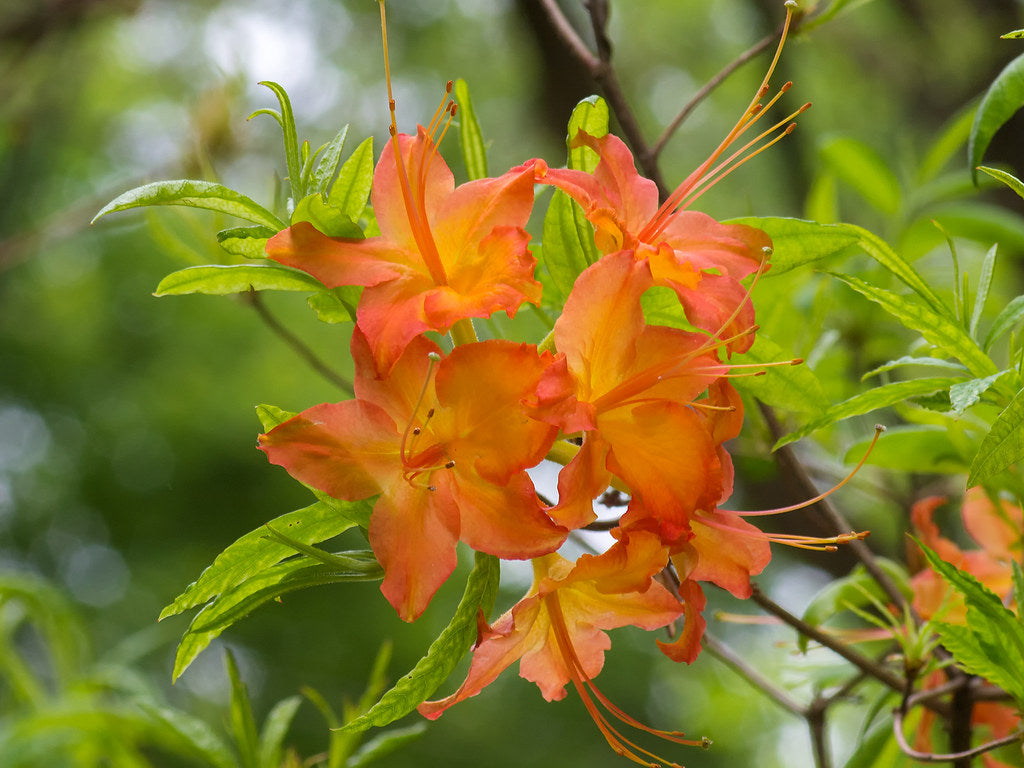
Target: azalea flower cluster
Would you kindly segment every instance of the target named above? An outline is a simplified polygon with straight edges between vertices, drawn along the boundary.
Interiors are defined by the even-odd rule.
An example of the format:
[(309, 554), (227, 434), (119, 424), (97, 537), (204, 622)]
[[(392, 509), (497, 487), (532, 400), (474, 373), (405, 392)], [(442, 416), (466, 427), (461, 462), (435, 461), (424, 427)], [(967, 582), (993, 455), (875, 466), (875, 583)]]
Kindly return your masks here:
[[(415, 621), (456, 566), (458, 542), (504, 559), (532, 561), (535, 582), (526, 597), (490, 625), (483, 616), (468, 678), (454, 694), (419, 707), (428, 719), (478, 692), (518, 659), (522, 676), (536, 683), (547, 700), (561, 699), (572, 682), (613, 749), (645, 765), (655, 757), (623, 737), (597, 705), (628, 725), (649, 730), (611, 704), (592, 685), (611, 643), (604, 631), (630, 624), (647, 630), (676, 627), (675, 636), (657, 643), (674, 661), (693, 662), (704, 630), (702, 582), (711, 582), (741, 598), (751, 595), (750, 577), (768, 564), (770, 537), (720, 505), (733, 491), (733, 466), (724, 444), (740, 432), (744, 406), (728, 378), (736, 372), (730, 358), (754, 343), (754, 310), (742, 280), (766, 268), (772, 245), (764, 231), (722, 223), (687, 208), (713, 180), (738, 162), (723, 154), (763, 113), (769, 73), (756, 98), (718, 150), (662, 203), (655, 184), (639, 175), (627, 146), (613, 135), (572, 137), (573, 146), (587, 147), (600, 157), (594, 173), (551, 167), (537, 158), (497, 176), (458, 185), (437, 148), (457, 108), (446, 96), (431, 122), (411, 136), (398, 133), (391, 99), (391, 138), (374, 170), (371, 203), (381, 234), (363, 239), (331, 238), (303, 222), (279, 233), (266, 245), (269, 258), (311, 274), (328, 287), (363, 286), (350, 347), (355, 365), (354, 400), (316, 405), (260, 436), (260, 449), (300, 481), (345, 501), (377, 497), (368, 525), (369, 542), (385, 573), (381, 590), (403, 620)], [(550, 336), (539, 345), (477, 338), (471, 320), (539, 303), (542, 292), (526, 229), (538, 185), (554, 186), (573, 198), (593, 226), (599, 259), (579, 275)], [(611, 486), (629, 493), (628, 507), (611, 532), (615, 541), (607, 551), (570, 560), (557, 553), (570, 534), (595, 522), (594, 501)], [(656, 285), (673, 291), (690, 326), (689, 330), (647, 323), (640, 298)], [(560, 463), (557, 501), (544, 501), (527, 472), (546, 458)], [(789, 118), (751, 142), (764, 147), (788, 132)], [(446, 353), (431, 334), (450, 334), (453, 348)], [(691, 745), (677, 732), (651, 731)]]
[[(956, 543), (942, 535), (933, 518), (935, 511), (947, 501), (946, 497), (932, 496), (917, 501), (911, 512), (912, 524), (919, 539), (947, 562), (972, 575), (987, 588), (1011, 604), (1013, 592), (1012, 562), (1021, 562), (1023, 552), (1021, 532), (1024, 528), (1024, 510), (1004, 499), (992, 500), (980, 486), (967, 490), (961, 509), (963, 527), (980, 548), (963, 551)], [(948, 623), (964, 625), (967, 620), (967, 609), (962, 595), (953, 590), (941, 576), (929, 567), (916, 573), (911, 581), (914, 608), (924, 620), (939, 619)], [(971, 719), (973, 726), (986, 728), (992, 740), (1005, 737), (1019, 727), (1021, 718), (1015, 706), (1004, 702), (983, 701), (974, 703)], [(917, 734), (915, 749), (931, 751), (931, 735), (936, 713), (925, 709)], [(1010, 768), (1007, 764), (989, 752), (981, 756), (987, 768)], [(925, 688), (939, 687), (946, 678), (940, 670), (925, 679)]]

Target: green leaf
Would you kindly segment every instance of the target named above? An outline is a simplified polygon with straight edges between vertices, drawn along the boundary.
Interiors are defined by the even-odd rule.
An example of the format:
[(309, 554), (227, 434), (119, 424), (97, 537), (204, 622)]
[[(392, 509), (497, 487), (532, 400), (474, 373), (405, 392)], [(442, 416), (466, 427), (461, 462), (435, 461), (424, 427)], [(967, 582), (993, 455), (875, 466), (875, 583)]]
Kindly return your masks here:
[[(734, 385), (743, 393), (753, 396), (765, 404), (788, 411), (809, 412), (818, 412), (827, 408), (829, 403), (819, 379), (806, 364), (771, 366), (765, 375), (733, 379)], [(788, 361), (792, 357), (765, 335), (758, 333), (754, 344), (738, 361), (743, 363), (762, 364)]]
[(351, 569), (339, 569), (303, 555), (275, 564), (252, 575), (236, 586), (224, 591), (197, 613), (180, 641), (175, 658), (173, 678), (177, 679), (200, 653), (227, 628), (244, 618), (258, 607), (287, 593), (310, 587), (344, 582), (377, 580), (383, 577), (383, 570), (369, 551), (338, 553), (346, 562), (357, 563), (359, 567)]
[(1024, 199), (1024, 183), (1012, 174), (993, 167), (983, 166), (979, 166), (974, 170), (979, 170), (996, 179), (1004, 184)]
[(983, 484), (1001, 472), (1024, 458), (1024, 390), (1021, 390), (996, 418), (989, 432), (982, 441), (977, 454), (971, 464), (967, 487)]
[(251, 259), (257, 259), (266, 258), (265, 251), (266, 242), (276, 234), (275, 230), (262, 226), (241, 227), (226, 229), (217, 233), (217, 239), (222, 248), (231, 254)]
[(609, 129), (609, 110), (606, 100), (596, 95), (581, 100), (575, 107), (569, 120), (567, 132), (567, 145), (569, 149), (568, 168), (593, 173), (600, 161), (596, 152), (588, 147), (575, 145), (575, 138), (580, 130), (595, 138), (600, 138), (606, 135)]
[[(951, 120), (947, 124), (943, 131), (928, 149), (918, 169), (917, 175), (919, 184), (923, 185), (929, 181), (935, 179), (955, 154), (959, 153), (968, 139), (975, 114), (973, 108), (964, 108)], [(957, 173), (958, 179), (961, 173)]]
[[(961, 450), (952, 440), (946, 427), (939, 425), (900, 425), (887, 429), (879, 438), (866, 463), (882, 467), (895, 472), (907, 472), (961, 474), (966, 472), (969, 463)], [(849, 447), (843, 460), (847, 463), (857, 462), (866, 452), (872, 439), (868, 438), (857, 442)]]
[(1024, 702), (1024, 627), (1015, 614), (1003, 605), (1001, 598), (981, 583), (971, 574), (945, 561), (918, 540), (918, 545), (924, 553), (932, 568), (958, 592), (963, 595), (967, 608), (966, 625), (955, 625), (936, 622), (936, 629), (942, 643), (964, 669), (1002, 687), (1020, 703)]
[(1024, 38), (1024, 29), (1018, 29), (1004, 34), (1000, 36), (1000, 39), (1019, 39)]
[(356, 318), (356, 307), (362, 292), (362, 286), (343, 286), (336, 288), (323, 290), (309, 297), (308, 304), (316, 313), (319, 320), (323, 322), (334, 324), (346, 322), (354, 322)]
[(600, 258), (594, 242), (593, 228), (584, 216), (581, 208), (570, 197), (560, 190), (555, 190), (544, 219), (542, 258), (549, 280), (545, 286), (544, 305), (561, 307), (580, 273)]
[(373, 175), (373, 138), (368, 136), (353, 152), (340, 169), (337, 178), (331, 188), (327, 201), (328, 205), (339, 210), (351, 220), (355, 222), (361, 218), (366, 207), (372, 185)]
[(469, 179), (473, 180), (487, 177), (487, 171), (486, 148), (480, 126), (475, 114), (467, 83), (461, 78), (455, 81), (454, 87), (455, 97), (458, 104), (460, 147)]
[(238, 760), (231, 749), (205, 722), (182, 711), (166, 707), (160, 707), (144, 699), (139, 699), (134, 703), (163, 729), (176, 735), (195, 755), (214, 768), (238, 768)]
[[(199, 578), (161, 612), (159, 619), (178, 614), (204, 603), (296, 552), (293, 548), (271, 538), (263, 526), (238, 539), (219, 554), (211, 565), (203, 571)], [(267, 524), (308, 545), (325, 541), (357, 525), (355, 518), (365, 514), (363, 508), (371, 506), (368, 501), (350, 502), (336, 502), (335, 506), (320, 502), (305, 508), (279, 516)], [(344, 515), (341, 505), (360, 511), (351, 516)]]
[(901, 209), (901, 188), (899, 180), (892, 172), (886, 162), (873, 150), (864, 143), (850, 137), (836, 137), (825, 142), (819, 151), (823, 161), (839, 178), (851, 187), (869, 204), (887, 216), (893, 216)]
[(960, 416), (968, 408), (978, 402), (980, 398), (1000, 377), (1010, 371), (1004, 370), (986, 377), (973, 379), (969, 381), (959, 383), (952, 386), (949, 393), (952, 411), (956, 416)]
[(304, 221), (308, 222), (325, 235), (332, 237), (359, 239), (363, 239), (363, 232), (353, 219), (336, 207), (325, 202), (319, 193), (313, 193), (300, 200), (296, 206), (291, 218), (291, 225)]
[(240, 677), (234, 657), (230, 649), (225, 650), (225, 662), (231, 685), (231, 702), (230, 709), (232, 730), (239, 753), (241, 768), (260, 768), (258, 761), (258, 735), (247, 687)]
[(905, 356), (886, 363), (873, 369), (862, 375), (861, 382), (881, 373), (905, 366), (912, 366), (935, 367), (953, 371), (966, 375), (968, 370), (960, 363), (939, 358)]
[(969, 332), (972, 337), (976, 336), (977, 328), (983, 312), (984, 306), (987, 301), (994, 272), (997, 249), (997, 245), (993, 245), (986, 254), (982, 266), (975, 298), (975, 302), (969, 327)]
[(463, 597), (451, 622), (429, 648), (426, 656), (367, 712), (343, 726), (342, 732), (358, 732), (374, 726), (383, 726), (411, 712), (437, 690), (477, 639), (477, 613), (482, 610), (485, 617), (493, 607), (499, 579), (499, 560), (495, 557), (477, 551), (475, 567), (469, 578)]
[(918, 331), (927, 341), (964, 364), (975, 377), (981, 378), (999, 372), (994, 363), (978, 346), (960, 324), (944, 313), (938, 313), (918, 302), (912, 297), (905, 297), (883, 289), (877, 288), (857, 278), (837, 273), (831, 273), (836, 277), (866, 297), (878, 304), (902, 323), (907, 328)]
[(305, 190), (302, 185), (301, 164), (296, 126), (290, 100), (284, 88), (273, 81), (262, 81), (258, 84), (268, 87), (276, 95), (281, 108), (280, 112), (269, 109), (256, 110), (248, 119), (260, 114), (267, 114), (274, 118), (282, 128), (289, 182), (292, 190), (292, 199), (297, 200), (305, 196)]
[(914, 268), (914, 267), (893, 250), (884, 240), (867, 230), (851, 224), (842, 223), (835, 226), (856, 235), (858, 239), (858, 244), (866, 253), (891, 272), (923, 299), (936, 314), (943, 315), (952, 320), (956, 319), (955, 313), (948, 307)]
[(169, 180), (150, 183), (136, 188), (122, 194), (103, 207), (93, 218), (92, 222), (109, 213), (139, 207), (161, 205), (176, 205), (213, 210), (240, 218), (269, 228), (276, 232), (287, 226), (270, 212), (246, 196), (217, 183), (192, 180)]
[(996, 133), (1024, 104), (1024, 54), (1009, 63), (1000, 73), (989, 87), (976, 112), (968, 143), (968, 162), (976, 180), (976, 168), (980, 163), (988, 147)]
[(427, 723), (421, 722), (408, 727), (387, 731), (366, 742), (351, 758), (347, 764), (346, 768), (364, 768), (410, 743), (427, 731)]
[[(888, 717), (874, 724), (858, 741), (856, 748), (845, 764), (843, 768), (918, 768), (921, 764), (908, 758), (902, 751), (893, 734), (892, 718)], [(917, 729), (923, 708), (915, 708), (909, 712), (904, 722), (904, 729), (911, 734)]]
[(301, 696), (296, 695), (284, 699), (276, 703), (264, 722), (259, 738), (259, 764), (261, 768), (280, 768), (282, 761), (283, 743), (289, 729), (297, 711), (303, 700)]
[(987, 352), (996, 341), (1019, 323), (1024, 316), (1024, 295), (1013, 298), (998, 314), (983, 343), (983, 349)]
[(264, 432), (268, 432), (275, 427), (294, 417), (297, 413), (286, 411), (273, 405), (263, 404), (256, 407), (257, 414)]
[(784, 436), (777, 441), (773, 450), (803, 438), (818, 430), (842, 420), (896, 404), (911, 398), (942, 390), (946, 390), (960, 379), (942, 378), (921, 378), (887, 384), (857, 395), (830, 407), (822, 414), (799, 429)]
[(773, 251), (769, 268), (764, 277), (773, 277), (835, 255), (859, 243), (861, 236), (845, 227), (792, 218), (774, 217), (745, 217), (730, 220), (724, 223), (751, 226), (765, 231), (772, 239)]
[(241, 265), (212, 265), (192, 267), (177, 271), (163, 278), (154, 292), (154, 296), (193, 294), (222, 295), (248, 292), (252, 290), (277, 290), (307, 292), (319, 292), (325, 288), (318, 280), (300, 270), (274, 264)]
[(340, 162), (349, 127), (347, 124), (341, 129), (329, 143), (322, 148), (319, 162), (310, 179), (310, 188), (312, 192), (319, 193), (323, 198), (327, 198), (331, 183)]

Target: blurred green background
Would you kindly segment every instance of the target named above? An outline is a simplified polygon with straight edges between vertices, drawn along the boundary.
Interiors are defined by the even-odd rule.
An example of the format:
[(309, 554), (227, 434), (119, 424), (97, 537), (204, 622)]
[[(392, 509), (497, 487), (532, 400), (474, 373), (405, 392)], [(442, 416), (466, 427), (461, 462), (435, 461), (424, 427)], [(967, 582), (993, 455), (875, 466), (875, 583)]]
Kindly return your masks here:
[[(284, 170), (277, 124), (245, 115), (276, 103), (259, 80), (279, 81), (291, 94), (300, 132), (317, 146), (350, 122), (349, 151), (366, 135), (386, 136), (387, 120), (377, 3), (360, 0), (4, 0), (0, 14), (0, 577), (27, 590), (0, 608), (0, 766), (106, 765), (114, 742), (135, 743), (154, 766), (198, 765), (132, 721), (142, 699), (187, 711), (224, 732), (229, 686), (223, 670), (222, 645), (233, 648), (260, 717), (277, 700), (310, 684), (336, 705), (361, 693), (380, 642), (393, 639), (392, 678), (409, 669), (450, 616), (462, 587), (450, 583), (417, 625), (403, 626), (372, 584), (311, 589), (264, 608), (229, 631), (171, 688), (173, 646), (187, 624), (179, 617), (156, 624), (156, 616), (228, 543), (271, 518), (309, 503), (307, 493), (255, 450), (255, 404), (271, 403), (292, 411), (342, 396), (268, 329), (245, 301), (202, 296), (156, 299), (151, 294), (162, 275), (184, 266), (225, 260), (212, 235), (235, 222), (180, 208), (124, 213), (87, 225), (100, 206), (129, 187), (164, 178), (211, 178), (268, 203)], [(898, 243), (942, 289), (949, 289), (949, 256), (933, 217), (958, 236), (968, 270), (995, 240), (1002, 246), (995, 306), (1020, 292), (1024, 228), (1019, 199), (972, 188), (961, 143), (924, 169), (930, 149), (1024, 45), (997, 36), (1024, 25), (1024, 4), (1015, 0), (876, 0), (852, 3), (833, 21), (790, 42), (774, 82), (796, 82), (784, 105), (814, 102), (796, 133), (712, 190), (698, 206), (718, 217), (769, 215), (852, 220)], [(467, 79), (487, 139), (492, 174), (539, 155), (555, 166), (564, 162), (565, 123), (574, 103), (595, 90), (552, 37), (534, 0), (391, 0), (388, 13), (400, 131), (430, 117), (448, 78)], [(691, 668), (678, 668), (657, 652), (650, 636), (619, 630), (599, 684), (622, 708), (650, 722), (713, 738), (713, 750), (673, 752), (687, 766), (808, 766), (812, 760), (803, 722), (782, 712), (706, 653)], [(781, 22), (782, 3), (768, 0), (621, 0), (612, 3), (611, 35), (621, 80), (646, 133), (652, 140), (703, 82)], [(481, 696), (450, 711), (415, 742), (381, 761), (394, 766), (619, 765), (572, 692), (562, 704), (545, 704), (534, 687), (509, 672)], [(844, 290), (810, 273), (759, 285), (758, 310), (767, 334), (813, 364), (837, 400), (856, 391), (861, 373), (905, 352), (906, 338)], [(661, 161), (667, 179), (680, 181), (715, 146), (744, 108), (767, 63), (762, 55), (714, 93), (668, 144)], [(876, 529), (875, 548), (899, 557), (906, 505), (920, 490), (949, 487), (943, 478), (889, 476), (880, 470), (843, 497), (858, 526)], [(796, 657), (788, 633), (712, 620), (711, 627), (772, 677), (806, 697), (808, 667), (827, 686), (832, 662), (822, 656)], [(781, 555), (759, 581), (783, 604), (797, 609), (849, 559)], [(767, 506), (780, 496), (763, 427), (752, 415), (749, 433), (736, 444), (741, 477), (738, 508)], [(297, 294), (267, 296), (269, 309), (331, 364), (344, 369), (349, 327), (320, 325)], [(306, 702), (287, 741), (307, 758), (327, 748), (325, 722)], [(827, 479), (854, 435), (836, 430), (806, 454)], [(1018, 127), (1012, 123), (998, 136), (989, 158), (1024, 171)], [(851, 749), (864, 712), (853, 707), (832, 733), (839, 762)], [(882, 200), (857, 185), (880, 165), (896, 192)], [(561, 2), (580, 30), (588, 28), (579, 2)], [(444, 148), (458, 178), (463, 178), (454, 138)], [(712, 593), (712, 608), (754, 612)], [(521, 579), (509, 578), (503, 608), (524, 588)], [(110, 720), (84, 721), (81, 711), (111, 712)]]

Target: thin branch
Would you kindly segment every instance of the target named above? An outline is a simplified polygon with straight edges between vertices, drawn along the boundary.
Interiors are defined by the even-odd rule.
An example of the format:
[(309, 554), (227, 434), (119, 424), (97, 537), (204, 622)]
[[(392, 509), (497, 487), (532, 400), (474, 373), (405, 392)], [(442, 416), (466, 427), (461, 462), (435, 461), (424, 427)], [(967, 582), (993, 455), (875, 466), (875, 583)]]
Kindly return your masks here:
[(245, 297), (267, 326), (277, 335), (315, 370), (328, 381), (342, 390), (350, 396), (354, 395), (353, 383), (333, 370), (325, 363), (319, 357), (314, 351), (299, 338), (280, 323), (268, 309), (262, 299), (256, 291), (252, 290)]
[(644, 174), (656, 184), (661, 198), (666, 198), (669, 192), (659, 167), (641, 130), (637, 119), (630, 106), (611, 62), (611, 47), (605, 32), (607, 17), (607, 5), (605, 0), (586, 0), (600, 54), (593, 53), (558, 7), (556, 0), (537, 0), (547, 15), (553, 28), (568, 49), (600, 87), (623, 132), (624, 136)]
[(1021, 741), (1024, 737), (1024, 730), (1018, 730), (1007, 736), (985, 743), (974, 748), (955, 753), (942, 754), (922, 752), (915, 749), (909, 745), (903, 732), (903, 721), (905, 713), (901, 707), (893, 712), (893, 729), (896, 740), (902, 751), (908, 756), (916, 760), (929, 763), (969, 761), (973, 758), (993, 750)]
[(824, 646), (841, 656), (863, 672), (902, 694), (905, 688), (905, 680), (881, 664), (855, 650), (850, 646), (841, 642), (827, 633), (793, 615), (767, 597), (758, 587), (754, 585), (751, 599), (771, 614), (776, 616), (802, 634)]
[(755, 687), (759, 689), (780, 706), (793, 714), (803, 718), (807, 717), (807, 708), (802, 705), (788, 694), (770, 681), (726, 645), (709, 634), (705, 632), (702, 642), (705, 650), (725, 664)]

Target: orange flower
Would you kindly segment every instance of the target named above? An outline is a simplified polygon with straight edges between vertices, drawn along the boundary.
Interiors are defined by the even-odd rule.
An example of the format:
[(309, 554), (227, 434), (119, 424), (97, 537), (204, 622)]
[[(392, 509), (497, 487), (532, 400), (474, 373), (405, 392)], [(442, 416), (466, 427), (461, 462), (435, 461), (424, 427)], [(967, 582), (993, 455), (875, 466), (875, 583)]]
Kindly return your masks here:
[(329, 238), (303, 222), (277, 234), (267, 243), (266, 254), (276, 261), (308, 272), (330, 288), (348, 285), (366, 286), (357, 309), (357, 324), (369, 341), (378, 370), (385, 375), (411, 340), (427, 330), (446, 332), (458, 319), (488, 316), (503, 309), (512, 317), (524, 302), (539, 302), (542, 287), (533, 277), (535, 261), (527, 247), (529, 236), (524, 228), (533, 206), (534, 161), (494, 178), (480, 179), (456, 187), (452, 173), (438, 153), (432, 134), (420, 125), (416, 136), (396, 135), (384, 149), (374, 172), (371, 203), (382, 235), (365, 239)]
[(561, 700), (566, 695), (565, 686), (571, 682), (606, 739), (616, 752), (644, 765), (654, 765), (639, 755), (659, 759), (627, 740), (598, 707), (599, 703), (619, 721), (678, 743), (702, 744), (683, 739), (681, 733), (651, 730), (623, 712), (600, 693), (592, 681), (601, 670), (610, 641), (604, 630), (630, 625), (649, 630), (667, 625), (681, 615), (683, 608), (673, 595), (651, 577), (667, 563), (667, 551), (656, 536), (641, 531), (624, 537), (602, 556), (583, 555), (574, 564), (556, 553), (534, 560), (534, 583), (527, 596), (490, 626), (481, 620), (480, 636), (467, 678), (456, 692), (441, 700), (424, 702), (418, 709), (428, 719), (438, 718), (447, 708), (479, 693), (510, 665), (519, 660), (521, 676), (537, 684), (547, 701)]
[[(961, 510), (962, 521), (966, 530), (982, 548), (977, 550), (962, 551), (954, 542), (942, 536), (932, 518), (935, 510), (947, 500), (943, 497), (928, 497), (917, 502), (911, 510), (912, 523), (922, 541), (946, 561), (973, 575), (987, 587), (1000, 596), (1008, 596), (1012, 590), (1011, 560), (1020, 560), (1024, 512), (1003, 498), (996, 506), (980, 486), (967, 490)], [(914, 607), (926, 620), (942, 610), (942, 620), (954, 623), (964, 623), (967, 606), (941, 577), (929, 568), (919, 572), (913, 577)]]
[(284, 466), (295, 478), (340, 499), (357, 500), (380, 494), (372, 513), (368, 531), (371, 547), (386, 571), (381, 590), (405, 621), (416, 619), (456, 565), (456, 541), (463, 540), (475, 549), (508, 559), (525, 559), (553, 552), (568, 534), (545, 515), (525, 469), (541, 461), (555, 437), (554, 428), (527, 418), (519, 401), (534, 388), (551, 356), (539, 356), (534, 347), (499, 340), (463, 345), (435, 364), (439, 348), (421, 336), (410, 343), (387, 377), (373, 378), (370, 349), (358, 329), (353, 336), (352, 351), (356, 364), (356, 400), (314, 406), (260, 437), (260, 447), (273, 463)]
[(550, 514), (566, 527), (579, 527), (593, 520), (592, 500), (607, 488), (613, 474), (622, 479), (647, 512), (659, 520), (665, 542), (688, 535), (688, 517), (696, 508), (709, 508), (721, 499), (725, 477), (712, 430), (700, 414), (703, 392), (729, 370), (716, 357), (717, 344), (701, 334), (645, 324), (639, 298), (652, 283), (648, 272), (629, 253), (621, 252), (604, 259), (581, 273), (553, 332), (559, 357), (540, 379), (534, 416), (559, 426), (565, 433), (583, 432), (583, 448), (563, 470), (559, 480), (559, 502)]

